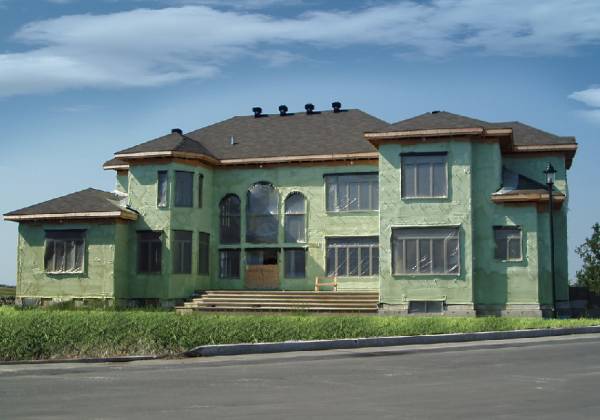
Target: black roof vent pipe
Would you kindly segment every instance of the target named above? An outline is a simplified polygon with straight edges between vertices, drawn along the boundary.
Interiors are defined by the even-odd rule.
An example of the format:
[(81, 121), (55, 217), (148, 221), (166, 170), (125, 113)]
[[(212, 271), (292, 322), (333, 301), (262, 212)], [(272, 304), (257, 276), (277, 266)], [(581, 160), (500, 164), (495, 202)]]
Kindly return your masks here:
[(183, 133), (181, 129), (179, 128), (173, 128), (171, 131), (172, 134), (177, 134), (182, 135)]
[(287, 115), (288, 107), (285, 105), (280, 105), (278, 109), (280, 113), (280, 116), (285, 116)]
[(306, 114), (309, 115), (314, 114), (314, 108), (315, 108), (313, 104), (311, 103), (307, 103), (305, 106)]
[(435, 110), (430, 113), (432, 114), (437, 114), (441, 112), (439, 110)]
[(341, 110), (341, 102), (336, 101), (331, 104), (333, 109), (334, 114), (335, 113), (339, 113)]
[(262, 112), (262, 108), (260, 107), (253, 107), (252, 110), (253, 113), (255, 118), (259, 118), (261, 116)]

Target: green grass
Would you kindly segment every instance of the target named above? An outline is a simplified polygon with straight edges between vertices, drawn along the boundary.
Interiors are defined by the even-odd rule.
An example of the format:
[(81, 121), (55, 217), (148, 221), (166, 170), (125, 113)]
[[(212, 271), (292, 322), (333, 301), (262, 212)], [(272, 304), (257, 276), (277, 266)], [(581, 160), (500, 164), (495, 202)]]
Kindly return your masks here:
[(569, 327), (599, 325), (600, 319), (549, 320), (524, 318), (478, 318), (363, 316), (343, 315), (335, 316), (303, 315), (262, 315), (206, 314), (178, 315), (172, 312), (135, 310), (129, 311), (107, 310), (48, 310), (40, 309), (20, 310), (10, 307), (0, 307), (0, 360), (13, 360), (116, 356), (123, 355), (175, 355), (199, 345), (250, 342), (275, 342), (291, 340), (325, 339), (404, 335), (411, 335), (541, 328)]

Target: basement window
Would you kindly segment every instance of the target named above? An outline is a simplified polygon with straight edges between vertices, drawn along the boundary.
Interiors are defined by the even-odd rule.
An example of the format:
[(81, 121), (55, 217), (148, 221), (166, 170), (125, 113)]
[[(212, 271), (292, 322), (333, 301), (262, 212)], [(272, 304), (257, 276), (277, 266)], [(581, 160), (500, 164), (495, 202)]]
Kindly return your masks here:
[(418, 314), (439, 313), (443, 313), (444, 307), (444, 301), (439, 300), (439, 301), (409, 301), (408, 314)]
[(192, 232), (190, 231), (175, 230), (174, 232), (173, 245), (173, 273), (180, 274), (191, 274), (192, 256)]
[(499, 260), (508, 261), (518, 261), (522, 260), (522, 231), (520, 226), (495, 226), (494, 231), (495, 243), (496, 247), (495, 252), (495, 258)]
[(193, 179), (194, 175), (192, 172), (180, 171), (175, 171), (175, 207), (193, 207)]
[(138, 248), (137, 271), (138, 273), (149, 274), (161, 274), (162, 250), (161, 232), (147, 231), (138, 231), (137, 234)]
[(446, 227), (416, 228), (392, 228), (392, 259), (393, 271), (394, 275), (415, 274), (431, 274), (458, 275), (460, 271), (460, 258), (459, 231), (458, 227), (444, 228)]
[(327, 212), (339, 212), (362, 211), (378, 210), (379, 206), (378, 197), (378, 173), (361, 173), (358, 174), (325, 175), (326, 193), (326, 206)]
[(219, 260), (220, 270), (219, 277), (222, 279), (240, 279), (240, 249), (223, 249), (219, 251)]
[(84, 263), (85, 241), (85, 230), (52, 230), (46, 232), (44, 262), (45, 272), (50, 273), (79, 273), (83, 272)]
[(433, 154), (401, 154), (401, 177), (402, 181), (401, 190), (401, 196), (404, 198), (440, 198), (447, 197), (448, 193), (447, 162), (447, 153), (437, 153)]
[(157, 207), (168, 207), (168, 171), (158, 171), (157, 176)]
[(326, 270), (328, 276), (346, 276), (350, 277), (373, 276), (379, 274), (379, 237), (358, 237), (326, 238), (327, 255), (326, 260)]
[(285, 278), (305, 278), (306, 250), (302, 248), (292, 248), (284, 250), (284, 274)]

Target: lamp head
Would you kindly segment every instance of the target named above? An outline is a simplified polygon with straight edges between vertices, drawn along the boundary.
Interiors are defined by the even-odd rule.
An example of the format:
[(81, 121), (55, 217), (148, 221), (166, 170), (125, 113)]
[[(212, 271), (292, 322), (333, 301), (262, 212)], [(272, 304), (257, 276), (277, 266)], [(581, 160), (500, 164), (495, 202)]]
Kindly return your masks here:
[(552, 165), (551, 163), (548, 163), (546, 168), (544, 172), (546, 176), (546, 183), (549, 185), (553, 185), (555, 181), (556, 170), (555, 169)]

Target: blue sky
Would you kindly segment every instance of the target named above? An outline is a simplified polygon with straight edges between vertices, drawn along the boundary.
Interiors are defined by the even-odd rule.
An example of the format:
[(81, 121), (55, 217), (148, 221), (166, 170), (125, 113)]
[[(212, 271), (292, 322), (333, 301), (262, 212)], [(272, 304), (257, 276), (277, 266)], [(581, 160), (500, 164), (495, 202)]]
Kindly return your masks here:
[[(235, 115), (250, 114), (252, 106), (260, 106), (267, 112), (276, 112), (279, 104), (287, 104), (291, 111), (301, 109), (307, 101), (325, 109), (336, 99), (349, 108), (358, 108), (391, 122), (439, 109), (492, 121), (519, 120), (559, 135), (576, 135), (580, 147), (570, 173), (569, 238), (571, 278), (581, 263), (572, 250), (591, 233), (591, 224), (600, 221), (599, 166), (600, 147), (597, 134), (600, 127), (600, 3), (596, 0), (497, 1), (475, 0), (389, 1), (245, 0), (130, 0), (0, 0), (0, 178), (0, 214), (90, 186), (106, 190), (114, 189), (114, 173), (100, 167), (116, 151), (166, 133), (174, 126), (188, 131)], [(0, 220), (0, 283), (15, 283), (17, 224)]]

